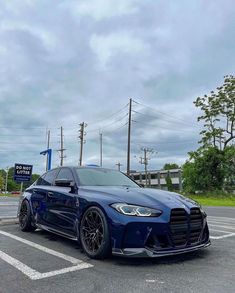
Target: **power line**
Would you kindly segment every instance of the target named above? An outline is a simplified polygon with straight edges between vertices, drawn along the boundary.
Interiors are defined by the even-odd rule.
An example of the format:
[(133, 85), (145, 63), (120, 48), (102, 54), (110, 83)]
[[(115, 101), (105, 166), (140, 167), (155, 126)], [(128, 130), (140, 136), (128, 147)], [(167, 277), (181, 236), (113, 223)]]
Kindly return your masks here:
[(128, 104), (128, 102), (126, 105), (112, 114), (108, 116), (104, 119), (92, 122), (89, 123), (88, 121), (88, 125), (98, 124), (99, 123), (107, 120), (118, 114), (123, 111), (123, 110), (127, 108)]
[(163, 119), (161, 116), (153, 115), (148, 114), (133, 110), (131, 111), (134, 112), (134, 113), (149, 117), (160, 119), (161, 119), (161, 121), (169, 123), (178, 123), (183, 125), (187, 127), (189, 127), (191, 126), (187, 124), (179, 121), (173, 121), (169, 119), (164, 117)]
[[(187, 143), (191, 142), (192, 143), (196, 143), (196, 141), (188, 140), (184, 140), (186, 141), (168, 141), (162, 142), (164, 141), (156, 142), (155, 141), (155, 145), (162, 144), (176, 144), (183, 143)], [(151, 142), (145, 142), (147, 141), (143, 142), (138, 142), (138, 141), (134, 143), (139, 144), (151, 144)]]
[[(164, 126), (161, 125), (160, 128), (163, 129), (174, 131), (179, 132), (183, 132), (188, 131), (192, 132), (192, 129), (180, 129), (168, 128)], [(155, 127), (157, 126), (149, 123), (147, 123), (140, 121), (132, 120), (132, 122), (137, 123), (138, 123), (149, 126), (154, 127)]]
[(106, 133), (112, 131), (113, 132), (118, 130), (124, 127), (129, 123), (127, 121), (126, 123), (116, 128), (104, 131)]
[(185, 124), (185, 121), (182, 119), (171, 114), (167, 113), (157, 110), (154, 108), (141, 103), (136, 101), (132, 101), (135, 103), (149, 109), (153, 112), (155, 112), (161, 115), (166, 116), (172, 119), (180, 121), (180, 122)]
[(112, 122), (108, 124), (98, 128), (89, 130), (89, 132), (93, 132), (100, 131), (118, 122), (120, 122), (125, 118), (126, 118), (128, 114), (127, 112), (124, 116), (120, 117)]

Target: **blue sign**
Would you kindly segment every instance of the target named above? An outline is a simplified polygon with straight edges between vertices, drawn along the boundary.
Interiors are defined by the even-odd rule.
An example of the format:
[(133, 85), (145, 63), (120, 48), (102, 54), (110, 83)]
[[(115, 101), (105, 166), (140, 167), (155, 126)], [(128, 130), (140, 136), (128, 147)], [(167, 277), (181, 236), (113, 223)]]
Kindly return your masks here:
[(27, 182), (31, 180), (33, 165), (19, 164), (15, 164), (14, 175), (14, 180), (18, 182)]
[(48, 157), (46, 169), (47, 171), (50, 170), (51, 170), (51, 166), (52, 154), (52, 149), (48, 149), (39, 153), (42, 155), (44, 155), (48, 154)]

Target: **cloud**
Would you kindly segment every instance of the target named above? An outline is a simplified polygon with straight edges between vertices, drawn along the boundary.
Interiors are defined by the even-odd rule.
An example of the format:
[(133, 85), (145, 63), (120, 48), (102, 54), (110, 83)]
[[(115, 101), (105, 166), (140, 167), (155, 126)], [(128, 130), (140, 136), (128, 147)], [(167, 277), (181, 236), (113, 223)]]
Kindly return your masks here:
[(112, 19), (112, 18), (121, 16), (126, 15), (130, 15), (136, 13), (138, 10), (138, 5), (136, 5), (138, 1), (134, 0), (128, 0), (130, 1), (122, 0), (117, 1), (109, 0), (91, 0), (89, 1), (83, 0), (78, 2), (76, 1), (68, 1), (62, 4), (64, 6), (70, 8), (72, 13), (76, 16), (86, 16), (94, 18), (96, 21), (100, 21), (104, 19)]
[(133, 103), (132, 147), (132, 169), (139, 169), (143, 167), (138, 162), (141, 146), (148, 146), (159, 152), (151, 159), (149, 168), (157, 169), (162, 167), (165, 162), (183, 163), (187, 157), (187, 152), (198, 147), (200, 125), (195, 121), (198, 113), (192, 102), (196, 97), (207, 93), (222, 83), (223, 75), (234, 73), (234, 53), (235, 9), (233, 1), (182, 1), (178, 4), (174, 1), (136, 0), (93, 0), (89, 1), (55, 0), (25, 1), (14, 0), (0, 2), (0, 169), (18, 162), (34, 164), (36, 172), (43, 172), (46, 159), (38, 154), (46, 147), (46, 129), (51, 129), (51, 146), (53, 150), (53, 166), (59, 165), (59, 127), (63, 125), (66, 153), (65, 164), (77, 164), (79, 157), (78, 129), (80, 121), (88, 122), (86, 140), (84, 147), (84, 163), (99, 163), (99, 129), (103, 132), (103, 152), (104, 166), (116, 168), (115, 164), (119, 161), (126, 167), (128, 97), (131, 97), (140, 104)]
[(127, 54), (131, 56), (140, 54), (144, 54), (148, 49), (148, 47), (142, 40), (132, 36), (127, 32), (120, 31), (118, 32), (112, 33), (108, 35), (92, 35), (90, 40), (90, 44), (92, 49), (97, 56), (100, 64), (106, 70), (106, 65), (110, 59), (115, 58), (115, 55), (123, 54)]

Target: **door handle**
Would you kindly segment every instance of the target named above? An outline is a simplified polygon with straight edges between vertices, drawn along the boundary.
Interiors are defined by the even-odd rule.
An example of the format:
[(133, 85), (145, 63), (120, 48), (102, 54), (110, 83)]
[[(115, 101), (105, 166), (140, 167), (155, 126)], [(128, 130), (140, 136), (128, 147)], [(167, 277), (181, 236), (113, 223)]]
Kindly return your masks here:
[(54, 193), (53, 192), (49, 192), (47, 193), (48, 197), (53, 197)]

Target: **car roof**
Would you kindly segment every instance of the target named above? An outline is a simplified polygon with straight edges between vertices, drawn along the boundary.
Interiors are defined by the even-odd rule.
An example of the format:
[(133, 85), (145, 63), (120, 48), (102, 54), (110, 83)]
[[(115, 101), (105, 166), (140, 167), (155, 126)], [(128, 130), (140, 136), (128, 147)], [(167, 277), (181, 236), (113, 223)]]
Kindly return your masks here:
[(118, 171), (118, 170), (110, 168), (106, 168), (94, 165), (77, 166), (71, 165), (67, 165), (69, 166), (60, 166), (53, 168), (50, 170), (49, 170), (46, 172), (44, 174), (50, 171), (63, 168), (78, 169), (94, 169), (103, 170)]

